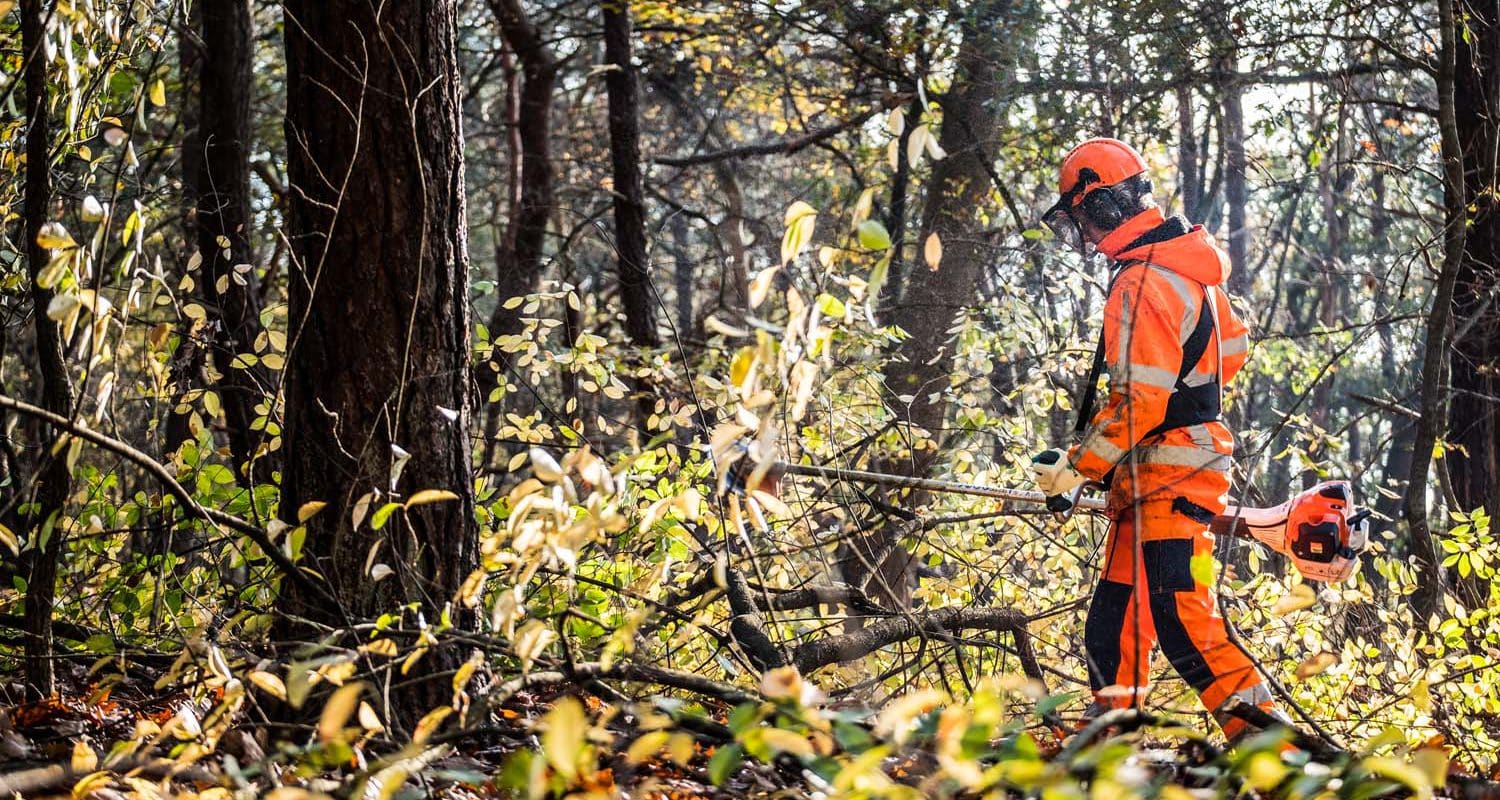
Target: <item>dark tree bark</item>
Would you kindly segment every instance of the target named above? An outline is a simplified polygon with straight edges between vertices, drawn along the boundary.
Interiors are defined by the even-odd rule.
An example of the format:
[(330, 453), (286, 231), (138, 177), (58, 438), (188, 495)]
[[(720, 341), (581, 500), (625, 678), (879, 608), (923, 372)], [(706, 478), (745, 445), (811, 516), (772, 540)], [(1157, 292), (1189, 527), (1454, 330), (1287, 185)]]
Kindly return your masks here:
[[(520, 85), (514, 101), (513, 157), (520, 162), (512, 165), (519, 189), (507, 231), (495, 250), (497, 303), (488, 323), (491, 339), (519, 334), (523, 328), (520, 308), (506, 308), (505, 300), (535, 292), (541, 275), (548, 222), (555, 208), (554, 171), (550, 149), (552, 103), (558, 64), (518, 0), (490, 0), (490, 6), (508, 46), (514, 51), (521, 67)], [(492, 461), (495, 435), (499, 427), (501, 405), (491, 403), (485, 417), (485, 437)], [(491, 366), (503, 377), (512, 362), (511, 355), (496, 347), (491, 354)]]
[[(455, 0), (421, 0), (375, 5), (359, 0), (289, 0), (285, 3), (288, 96), (286, 121), (292, 258), (290, 288), (292, 338), (285, 376), (285, 464), (281, 510), (291, 524), (307, 501), (325, 501), (329, 505), (309, 520), (303, 563), (324, 579), (343, 607), (333, 609), (296, 585), (284, 586), (287, 610), (326, 624), (368, 618), (416, 601), (432, 621), (478, 564), (468, 425), (470, 416), (470, 314), (466, 288), (465, 198)], [(371, 510), (424, 489), (451, 490), (458, 498), (397, 512), (379, 532), (350, 518), (361, 497), (377, 492)], [(415, 681), (394, 699), (394, 716), (408, 725), (427, 710), (451, 699), (444, 680)], [(417, 664), (425, 676), (456, 666), (454, 653), (431, 652)], [(390, 566), (394, 573), (378, 581), (366, 570), (367, 560)], [(289, 623), (291, 637), (314, 635)], [(470, 623), (459, 608), (454, 623)]]
[(883, 320), (888, 317), (888, 310), (901, 301), (906, 279), (905, 240), (909, 187), (912, 167), (907, 152), (907, 147), (914, 130), (923, 124), (925, 110), (921, 96), (915, 92), (905, 111), (904, 124), (897, 143), (897, 163), (892, 179), (889, 208), (885, 222), (892, 243), (891, 260), (888, 269), (888, 279), (879, 296), (879, 317)]
[(1483, 506), (1492, 513), (1500, 509), (1500, 399), (1500, 314), (1495, 293), (1500, 287), (1500, 212), (1494, 192), (1500, 184), (1500, 127), (1495, 116), (1500, 106), (1500, 13), (1493, 2), (1465, 3), (1465, 21), (1469, 36), (1460, 36), (1457, 47), (1454, 99), (1457, 133), (1463, 161), (1466, 205), (1473, 208), (1454, 295), (1454, 315), (1461, 332), (1453, 341), (1449, 441), (1461, 447), (1448, 451), (1453, 487), (1463, 511)]
[(646, 254), (645, 219), (640, 158), (639, 100), (636, 70), (632, 62), (632, 22), (628, 6), (620, 0), (602, 0), (605, 52), (610, 148), (613, 173), (615, 234), (626, 332), (632, 344), (639, 348), (655, 348), (660, 342), (656, 329), (652, 288)]
[(253, 18), (249, 0), (203, 0), (200, 12), (204, 57), (199, 58), (199, 130), (197, 226), (198, 251), (202, 259), (198, 283), (210, 316), (213, 367), (220, 376), (218, 386), (236, 478), (245, 486), (270, 481), (275, 455), (257, 453), (264, 433), (251, 428), (258, 415), (255, 409), (271, 391), (270, 375), (258, 364), (235, 363), (240, 354), (254, 353), (255, 340), (263, 331), (250, 242), (250, 193), (251, 97), (253, 90)]
[[(26, 259), (31, 286), (37, 364), (43, 408), (69, 418), (73, 412), (73, 392), (59, 327), (46, 313), (54, 293), (37, 285), (37, 275), (48, 263), (49, 251), (38, 243), (51, 204), (52, 190), (50, 167), (51, 123), (48, 106), (48, 62), (44, 45), (47, 4), (42, 0), (23, 0), (20, 6), (26, 117), (26, 158), (23, 212)], [(34, 700), (54, 693), (52, 614), (64, 527), (59, 523), (70, 492), (70, 472), (62, 453), (53, 454), (52, 437), (45, 437), (35, 444), (39, 462), (31, 485), (33, 509), (25, 521), (33, 548), (23, 555), (22, 572), (26, 577), (24, 655), (27, 694)], [(39, 544), (45, 530), (46, 544)]]
[[(182, 135), (182, 150), (179, 165), (183, 199), (183, 224), (184, 240), (190, 240), (196, 227), (199, 177), (202, 161), (202, 141), (199, 117), (202, 50), (202, 3), (192, 3), (188, 8), (186, 23), (179, 32), (179, 79), (182, 89), (179, 118)], [(190, 413), (176, 413), (184, 397), (200, 383), (204, 357), (190, 321), (179, 329), (179, 343), (172, 356), (169, 381), (173, 389), (173, 401), (165, 419), (162, 452), (164, 459), (177, 452), (183, 444), (193, 438)], [(182, 263), (187, 263), (198, 246), (194, 239), (187, 244)], [(175, 275), (175, 284), (182, 276)]]
[(1199, 156), (1193, 104), (1194, 94), (1191, 85), (1183, 84), (1176, 89), (1178, 112), (1178, 165), (1180, 192), (1184, 216), (1194, 221), (1201, 219), (1203, 191), (1203, 181), (1199, 163)]
[(1427, 322), (1420, 382), (1421, 398), (1405, 507), (1406, 518), (1410, 531), (1410, 547), (1418, 574), (1417, 589), (1410, 597), (1417, 618), (1424, 621), (1441, 610), (1445, 579), (1436, 545), (1430, 530), (1427, 499), (1432, 450), (1440, 432), (1445, 430), (1447, 406), (1444, 385), (1448, 374), (1447, 353), (1455, 287), (1465, 253), (1467, 217), (1463, 153), (1456, 111), (1456, 60), (1458, 41), (1454, 0), (1440, 0), (1441, 49), (1437, 80), (1445, 210), (1444, 257), (1436, 281)]
[(695, 274), (695, 265), (691, 256), (687, 218), (681, 213), (672, 215), (670, 226), (674, 259), (675, 323), (679, 335), (685, 335), (692, 329), (693, 321)]
[[(1006, 2), (988, 2), (972, 6), (966, 13), (953, 88), (939, 100), (944, 114), (939, 143), (948, 156), (934, 164), (918, 241), (936, 233), (944, 251), (937, 271), (921, 266), (912, 270), (902, 299), (891, 307), (888, 321), (910, 334), (884, 372), (885, 385), (892, 396), (911, 396), (910, 403), (894, 398), (889, 400), (915, 443), (909, 455), (891, 468), (912, 475), (926, 475), (938, 456), (948, 404), (947, 394), (954, 357), (949, 332), (956, 317), (972, 303), (987, 254), (978, 214), (992, 188), (986, 156), (997, 125), (996, 99), (1000, 88), (996, 66), (1001, 61), (1007, 28), (1001, 22)], [(894, 608), (906, 607), (913, 582), (911, 554), (891, 540), (890, 526), (852, 542), (843, 575), (862, 578), (858, 584), (876, 603)]]
[(1236, 69), (1233, 55), (1228, 55), (1222, 63), (1225, 74), (1221, 87), (1223, 108), (1221, 119), (1221, 144), (1225, 152), (1224, 179), (1227, 231), (1227, 245), (1232, 267), (1228, 287), (1233, 295), (1247, 296), (1254, 280), (1249, 270), (1250, 231), (1247, 226), (1246, 206), (1248, 201), (1247, 172), (1248, 166), (1244, 142), (1245, 132), (1242, 100), (1243, 84)]

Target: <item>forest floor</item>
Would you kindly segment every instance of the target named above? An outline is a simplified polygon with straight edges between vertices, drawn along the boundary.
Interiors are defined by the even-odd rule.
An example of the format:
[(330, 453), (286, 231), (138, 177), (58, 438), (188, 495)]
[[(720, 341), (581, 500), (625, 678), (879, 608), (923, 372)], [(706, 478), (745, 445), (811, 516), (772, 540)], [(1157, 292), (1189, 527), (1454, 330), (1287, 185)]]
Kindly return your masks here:
[[(461, 738), (436, 737), (398, 794), (369, 793), (381, 754), (396, 750), (395, 745), (373, 734), (337, 763), (317, 755), (318, 727), (312, 723), (279, 721), (253, 711), (221, 734), (212, 748), (203, 748), (202, 723), (216, 697), (197, 700), (183, 687), (159, 686), (151, 670), (139, 669), (131, 677), (102, 684), (84, 664), (69, 663), (59, 676), (62, 692), (41, 702), (16, 702), (19, 685), (0, 686), (0, 796), (85, 798), (269, 796), (278, 800), (304, 800), (342, 796), (485, 798), (520, 796), (515, 787), (528, 785), (527, 766), (510, 756), (545, 749), (535, 725), (565, 693), (578, 698), (590, 713), (611, 719), (602, 727), (614, 740), (600, 743), (607, 753), (593, 774), (578, 776), (572, 796), (660, 798), (670, 800), (822, 795), (828, 788), (793, 759), (781, 757), (768, 765), (748, 758), (715, 785), (712, 762), (732, 707), (716, 700), (702, 703), (708, 719), (687, 729), (694, 735), (691, 752), (666, 750), (643, 760), (631, 759), (624, 745), (641, 734), (628, 702), (613, 705), (597, 695), (565, 687), (513, 694), (489, 723)], [(1136, 735), (1131, 741), (1139, 779), (1146, 784), (1167, 776), (1177, 786), (1211, 788), (1216, 781), (1193, 746)], [(897, 782), (917, 789), (935, 766), (932, 754), (919, 750), (887, 758), (886, 773)], [(1500, 783), (1454, 774), (1440, 797), (1480, 800), (1500, 799)], [(1037, 736), (1044, 750), (1056, 754), (1060, 741), (1044, 731)]]

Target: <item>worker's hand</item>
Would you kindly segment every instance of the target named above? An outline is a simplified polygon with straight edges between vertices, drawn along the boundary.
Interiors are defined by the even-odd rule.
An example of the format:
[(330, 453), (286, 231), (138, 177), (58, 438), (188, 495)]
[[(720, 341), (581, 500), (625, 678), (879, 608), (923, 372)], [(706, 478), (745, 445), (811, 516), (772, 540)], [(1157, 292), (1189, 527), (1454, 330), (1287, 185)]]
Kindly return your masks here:
[(1089, 479), (1072, 467), (1064, 450), (1054, 448), (1033, 456), (1032, 463), (1033, 474), (1039, 489), (1049, 496), (1067, 495)]

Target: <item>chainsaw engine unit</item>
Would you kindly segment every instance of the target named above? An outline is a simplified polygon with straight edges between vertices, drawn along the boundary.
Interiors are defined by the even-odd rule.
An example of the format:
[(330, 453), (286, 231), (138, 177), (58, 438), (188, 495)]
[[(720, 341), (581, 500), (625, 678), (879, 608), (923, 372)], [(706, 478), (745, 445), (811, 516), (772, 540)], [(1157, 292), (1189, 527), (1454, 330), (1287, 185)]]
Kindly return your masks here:
[(1306, 490), (1281, 505), (1264, 509), (1243, 509), (1241, 523), (1254, 538), (1290, 558), (1301, 574), (1307, 579), (1332, 583), (1342, 582), (1358, 567), (1358, 559), (1368, 543), (1368, 511), (1357, 509), (1352, 501), (1352, 489), (1347, 481), (1323, 482)]

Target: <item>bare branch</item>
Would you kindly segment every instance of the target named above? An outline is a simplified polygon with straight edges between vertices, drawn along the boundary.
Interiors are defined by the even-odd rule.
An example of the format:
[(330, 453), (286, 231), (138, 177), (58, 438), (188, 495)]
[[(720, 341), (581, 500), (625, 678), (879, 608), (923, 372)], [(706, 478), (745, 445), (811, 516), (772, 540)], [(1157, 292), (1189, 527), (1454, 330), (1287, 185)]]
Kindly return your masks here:
[(681, 167), (691, 166), (733, 159), (767, 155), (791, 155), (863, 124), (876, 113), (877, 108), (873, 107), (865, 112), (839, 124), (782, 140), (741, 146), (718, 151), (675, 157), (658, 157), (653, 159), (653, 163)]

